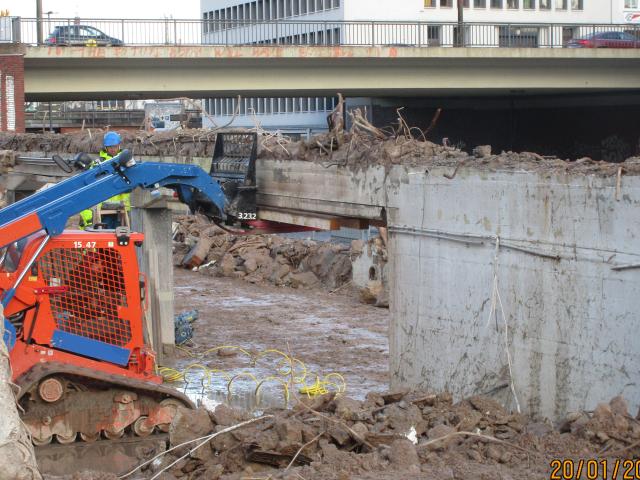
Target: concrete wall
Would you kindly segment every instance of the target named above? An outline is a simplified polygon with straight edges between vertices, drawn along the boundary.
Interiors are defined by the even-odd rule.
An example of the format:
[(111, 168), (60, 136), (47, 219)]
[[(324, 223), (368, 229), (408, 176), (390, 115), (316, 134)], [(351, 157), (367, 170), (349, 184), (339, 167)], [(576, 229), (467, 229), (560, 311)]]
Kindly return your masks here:
[[(389, 193), (389, 211), (391, 286), (390, 368), (393, 386), (410, 385), (436, 390), (448, 389), (457, 397), (479, 393), (491, 393), (514, 408), (505, 343), (505, 327), (498, 304), (498, 316), (490, 318), (494, 270), (508, 327), (508, 346), (512, 363), (514, 387), (523, 411), (555, 418), (574, 409), (595, 407), (596, 403), (622, 393), (635, 409), (640, 401), (640, 338), (637, 334), (637, 321), (640, 309), (640, 269), (612, 270), (612, 266), (639, 263), (638, 236), (640, 229), (640, 177), (622, 177), (621, 191), (616, 201), (615, 178), (514, 171), (487, 172), (462, 168), (452, 181), (442, 177), (453, 169), (406, 170), (397, 166), (392, 172)], [(499, 235), (501, 247), (496, 258), (494, 237)]]

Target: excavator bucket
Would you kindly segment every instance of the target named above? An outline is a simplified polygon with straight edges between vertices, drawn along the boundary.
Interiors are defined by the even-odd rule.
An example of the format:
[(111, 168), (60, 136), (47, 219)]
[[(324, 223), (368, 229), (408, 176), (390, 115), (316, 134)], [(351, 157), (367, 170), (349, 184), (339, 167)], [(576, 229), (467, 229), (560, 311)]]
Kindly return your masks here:
[(256, 218), (256, 177), (255, 166), (257, 154), (257, 134), (244, 132), (226, 132), (217, 134), (210, 172), (210, 176), (219, 183), (227, 200), (226, 213), (238, 220), (250, 220)]

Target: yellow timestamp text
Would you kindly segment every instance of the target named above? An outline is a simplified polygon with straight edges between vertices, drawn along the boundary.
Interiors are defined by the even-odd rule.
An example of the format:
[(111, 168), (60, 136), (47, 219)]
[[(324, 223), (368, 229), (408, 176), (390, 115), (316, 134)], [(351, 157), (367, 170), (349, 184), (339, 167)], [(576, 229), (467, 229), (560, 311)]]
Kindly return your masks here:
[(622, 459), (555, 459), (550, 462), (550, 480), (640, 480), (640, 460)]

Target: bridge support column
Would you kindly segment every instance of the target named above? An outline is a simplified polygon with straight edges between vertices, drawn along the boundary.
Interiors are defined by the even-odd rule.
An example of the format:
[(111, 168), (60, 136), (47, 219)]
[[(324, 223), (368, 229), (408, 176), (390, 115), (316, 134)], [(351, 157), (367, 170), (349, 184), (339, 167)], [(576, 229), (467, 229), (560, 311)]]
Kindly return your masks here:
[(144, 190), (135, 190), (132, 194), (132, 207), (131, 216), (132, 230), (146, 234), (143, 246), (139, 248), (138, 259), (141, 271), (145, 272), (147, 277), (147, 287), (149, 298), (149, 307), (145, 315), (146, 332), (160, 362), (165, 354), (173, 354), (175, 345), (173, 280), (172, 247), (172, 215), (170, 209), (173, 205), (165, 200), (155, 201), (149, 192)]
[(6, 54), (0, 55), (0, 131), (10, 131), (22, 133), (25, 131), (24, 106), (25, 99), (24, 86), (24, 56), (21, 54)]

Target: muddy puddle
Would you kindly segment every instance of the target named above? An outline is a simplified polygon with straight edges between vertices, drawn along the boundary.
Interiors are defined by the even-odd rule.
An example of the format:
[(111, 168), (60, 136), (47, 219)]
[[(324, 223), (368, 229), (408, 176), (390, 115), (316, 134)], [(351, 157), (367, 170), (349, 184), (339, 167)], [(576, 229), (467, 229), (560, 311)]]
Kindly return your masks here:
[(155, 434), (147, 438), (125, 438), (118, 440), (100, 440), (93, 443), (79, 442), (69, 445), (53, 444), (35, 448), (39, 468), (43, 474), (60, 476), (86, 470), (106, 472), (121, 475), (128, 472), (144, 461), (149, 459), (166, 449), (168, 434)]
[(288, 357), (296, 358), (294, 373), (296, 389), (290, 389), (289, 396), (300, 395), (300, 388), (312, 385), (318, 380), (328, 382), (327, 389), (344, 388), (345, 395), (362, 400), (368, 391), (382, 391), (388, 388), (388, 310), (361, 304), (356, 295), (335, 295), (322, 290), (307, 290), (250, 284), (241, 280), (213, 276), (181, 269), (175, 269), (175, 308), (177, 312), (197, 309), (200, 317), (193, 323), (194, 335), (191, 344), (176, 351), (176, 356), (165, 360), (165, 365), (183, 373), (185, 381), (172, 384), (195, 400), (210, 402), (225, 402), (251, 410), (285, 405), (284, 383), (291, 384)]

